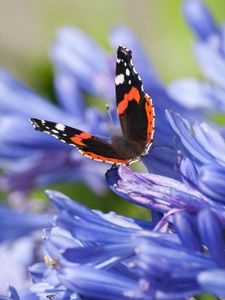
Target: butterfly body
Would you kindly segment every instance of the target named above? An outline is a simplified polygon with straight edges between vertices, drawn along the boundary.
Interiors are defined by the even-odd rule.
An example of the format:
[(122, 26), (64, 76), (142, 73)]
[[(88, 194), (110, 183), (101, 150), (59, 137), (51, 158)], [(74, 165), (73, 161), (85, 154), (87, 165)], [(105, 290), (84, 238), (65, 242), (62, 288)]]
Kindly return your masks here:
[(152, 142), (154, 130), (154, 110), (151, 99), (144, 91), (141, 79), (134, 67), (132, 61), (132, 52), (123, 46), (119, 46), (117, 53), (116, 72), (115, 83), (116, 89), (117, 109), (123, 136), (112, 136), (111, 144), (93, 135), (75, 128), (70, 127), (63, 124), (31, 118), (31, 122), (35, 129), (49, 134), (66, 143), (76, 147), (83, 155), (95, 160), (118, 165), (123, 164), (128, 165), (140, 159), (143, 155), (147, 154)]
[(143, 148), (140, 144), (133, 141), (130, 141), (122, 136), (113, 136), (112, 139), (112, 145), (114, 149), (115, 149), (117, 153), (124, 157), (124, 159), (131, 159), (135, 157), (138, 157), (142, 155), (144, 149)]

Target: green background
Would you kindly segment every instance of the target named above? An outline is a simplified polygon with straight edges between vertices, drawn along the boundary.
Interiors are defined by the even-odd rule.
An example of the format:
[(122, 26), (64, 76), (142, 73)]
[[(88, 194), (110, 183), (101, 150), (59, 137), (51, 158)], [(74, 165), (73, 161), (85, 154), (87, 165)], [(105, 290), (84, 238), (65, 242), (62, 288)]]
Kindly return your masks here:
[[(136, 33), (155, 65), (159, 73), (166, 83), (173, 79), (194, 74), (198, 74), (198, 69), (192, 56), (191, 45), (193, 37), (190, 31), (184, 21), (181, 8), (182, 4), (182, 0), (126, 0), (122, 1), (116, 0), (97, 0), (93, 1), (81, 0), (7, 0), (9, 1), (0, 0), (1, 7), (0, 14), (0, 64), (5, 67), (36, 89), (42, 92), (40, 86), (44, 85), (43, 78), (39, 78), (37, 83), (37, 72), (41, 67), (46, 68), (45, 64), (47, 60), (47, 50), (54, 38), (57, 28), (63, 25), (73, 25), (81, 28), (92, 36), (95, 40), (108, 49), (109, 49), (108, 41), (107, 37), (112, 25), (119, 24), (126, 24)], [(204, 1), (209, 7), (219, 22), (225, 19), (225, 1), (221, 0), (210, 0)]]

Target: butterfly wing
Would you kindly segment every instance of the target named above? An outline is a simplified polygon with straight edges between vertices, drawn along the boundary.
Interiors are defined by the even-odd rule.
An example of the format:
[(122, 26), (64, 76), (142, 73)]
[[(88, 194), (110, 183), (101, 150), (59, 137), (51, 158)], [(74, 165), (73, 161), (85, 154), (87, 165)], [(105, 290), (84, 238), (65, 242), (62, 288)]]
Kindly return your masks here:
[(115, 82), (116, 88), (117, 110), (120, 121), (121, 126), (124, 137), (132, 141), (137, 143), (143, 147), (143, 152), (147, 151), (151, 145), (154, 131), (154, 110), (151, 98), (144, 91), (142, 82), (140, 77), (136, 71), (133, 65), (132, 60), (132, 52), (128, 49), (120, 45), (117, 52), (116, 75)]
[(112, 163), (113, 164), (128, 164), (129, 160), (122, 156), (117, 153), (114, 149), (112, 145), (101, 139), (100, 139), (93, 135), (88, 133), (65, 125), (58, 123), (32, 118), (30, 120), (35, 129), (40, 131), (45, 132), (51, 135), (65, 143), (69, 144), (76, 147), (83, 155), (95, 160)]

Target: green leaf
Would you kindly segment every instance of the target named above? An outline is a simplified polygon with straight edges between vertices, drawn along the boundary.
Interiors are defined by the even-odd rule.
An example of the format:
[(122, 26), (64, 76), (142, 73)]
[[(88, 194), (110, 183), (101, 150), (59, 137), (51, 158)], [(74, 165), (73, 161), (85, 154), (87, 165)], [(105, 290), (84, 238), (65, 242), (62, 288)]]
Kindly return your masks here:
[(194, 299), (199, 300), (218, 300), (218, 298), (212, 295), (207, 293), (204, 293), (200, 295), (195, 297)]

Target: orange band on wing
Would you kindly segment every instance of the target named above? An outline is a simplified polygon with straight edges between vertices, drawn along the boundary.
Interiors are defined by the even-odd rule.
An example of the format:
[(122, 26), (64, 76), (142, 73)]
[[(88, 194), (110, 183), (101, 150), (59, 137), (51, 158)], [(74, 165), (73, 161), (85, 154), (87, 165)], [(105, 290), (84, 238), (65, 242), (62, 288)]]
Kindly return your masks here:
[(153, 123), (154, 117), (154, 108), (153, 108), (151, 99), (146, 93), (145, 95), (146, 102), (145, 105), (145, 109), (147, 117), (148, 122), (147, 129), (147, 143), (150, 143), (151, 141), (154, 129), (154, 121)]
[(84, 155), (96, 160), (101, 160), (105, 162), (109, 162), (117, 164), (121, 164), (128, 165), (126, 164), (130, 161), (126, 160), (118, 159), (114, 158), (106, 157), (99, 155), (96, 154), (91, 152), (82, 151)]
[(119, 115), (120, 115), (124, 113), (124, 112), (127, 108), (129, 101), (135, 100), (138, 104), (140, 101), (140, 94), (137, 88), (136, 87), (132, 87), (129, 93), (128, 93), (124, 95), (124, 99), (120, 102), (119, 103), (117, 107), (118, 116)]
[(78, 145), (82, 146), (86, 146), (82, 141), (86, 139), (90, 139), (92, 136), (92, 135), (85, 132), (83, 132), (78, 135), (74, 135), (74, 136), (70, 138), (72, 142), (73, 142)]

